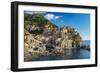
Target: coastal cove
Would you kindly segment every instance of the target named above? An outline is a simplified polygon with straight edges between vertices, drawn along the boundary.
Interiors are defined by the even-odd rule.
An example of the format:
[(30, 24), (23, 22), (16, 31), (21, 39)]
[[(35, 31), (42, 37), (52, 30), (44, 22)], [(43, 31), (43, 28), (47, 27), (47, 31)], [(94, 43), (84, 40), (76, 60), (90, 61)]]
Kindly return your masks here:
[(28, 63), (30, 61), (44, 61), (57, 60), (66, 60), (79, 59), (89, 59), (90, 57), (90, 51), (85, 50), (81, 49), (76, 52), (78, 53), (74, 53), (69, 55), (62, 55), (58, 56), (60, 55), (56, 56), (49, 55), (47, 56), (43, 56), (32, 58), (29, 60), (28, 59)]
[[(56, 60), (60, 60), (77, 59), (89, 59), (90, 57), (90, 41), (88, 40), (83, 40), (83, 36), (80, 34), (80, 30), (82, 34), (83, 33), (81, 29), (79, 30), (75, 29), (79, 27), (77, 22), (76, 28), (74, 25), (70, 25), (69, 27), (68, 23), (69, 21), (67, 21), (65, 20), (69, 20), (67, 17), (73, 16), (71, 17), (75, 18), (73, 20), (76, 24), (76, 21), (75, 21), (77, 17), (89, 18), (89, 15), (87, 14), (64, 13), (60, 13), (46, 12), (28, 11), (24, 11), (24, 60), (25, 62), (34, 61), (41, 61)], [(58, 22), (59, 19), (66, 21), (60, 25)], [(89, 31), (87, 34), (84, 34), (85, 36), (84, 35), (85, 39), (88, 33), (89, 35)], [(70, 23), (72, 22), (70, 19), (70, 22)], [(65, 24), (67, 25), (64, 25)]]
[[(90, 50), (87, 50), (84, 48), (85, 49), (81, 48), (80, 49), (76, 49), (72, 50), (73, 49), (69, 50), (66, 50), (65, 53), (67, 54), (61, 55), (50, 55), (44, 56), (34, 57), (29, 59), (28, 62), (33, 61), (46, 61), (59, 60), (67, 60), (80, 59), (90, 59)], [(88, 41), (84, 41), (85, 46), (86, 45), (89, 45), (90, 43), (89, 39)]]

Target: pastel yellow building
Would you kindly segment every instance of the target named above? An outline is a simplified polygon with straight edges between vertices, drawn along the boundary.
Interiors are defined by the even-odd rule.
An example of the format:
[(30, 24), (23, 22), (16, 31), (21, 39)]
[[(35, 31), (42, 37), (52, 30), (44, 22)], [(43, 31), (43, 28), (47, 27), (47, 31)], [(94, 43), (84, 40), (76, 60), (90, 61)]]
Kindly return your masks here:
[(68, 29), (64, 28), (62, 31), (62, 32), (67, 33), (68, 33)]

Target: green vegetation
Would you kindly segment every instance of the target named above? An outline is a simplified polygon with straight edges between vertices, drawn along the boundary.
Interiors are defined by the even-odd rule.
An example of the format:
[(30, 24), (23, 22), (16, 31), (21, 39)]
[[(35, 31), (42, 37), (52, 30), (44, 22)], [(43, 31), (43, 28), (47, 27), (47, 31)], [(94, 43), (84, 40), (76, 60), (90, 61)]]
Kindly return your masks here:
[(23, 14), (25, 15), (24, 20), (24, 46), (25, 50), (24, 51), (25, 61), (29, 60), (29, 58), (31, 58), (43, 55), (44, 56), (52, 54), (52, 55), (63, 54), (64, 54), (64, 50), (67, 49), (72, 49), (79, 48), (83, 46), (83, 41), (79, 33), (77, 32), (79, 31), (75, 31), (75, 29), (70, 27), (66, 27), (58, 28), (58, 26), (57, 26), (48, 20), (44, 18), (41, 14)]
[(35, 25), (39, 26), (43, 26), (48, 25), (51, 27), (57, 27), (57, 26), (48, 20), (43, 17), (42, 15), (38, 14), (32, 14), (34, 15), (28, 14), (23, 14), (26, 16), (24, 18), (25, 28), (27, 28), (27, 26)]

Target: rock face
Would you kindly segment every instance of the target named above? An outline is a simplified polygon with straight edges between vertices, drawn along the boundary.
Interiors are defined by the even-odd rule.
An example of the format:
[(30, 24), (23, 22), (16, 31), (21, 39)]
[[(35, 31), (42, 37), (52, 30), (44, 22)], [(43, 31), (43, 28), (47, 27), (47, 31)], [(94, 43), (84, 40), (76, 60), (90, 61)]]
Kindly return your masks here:
[[(30, 26), (27, 22), (27, 24), (25, 24), (24, 35), (24, 55), (25, 59), (24, 60), (26, 61), (30, 59), (28, 58), (32, 58), (38, 56), (44, 55), (44, 56), (52, 54), (52, 55), (63, 54), (64, 52), (64, 50), (68, 49), (72, 49), (80, 47), (83, 45), (83, 41), (82, 41), (81, 37), (77, 31), (75, 31), (75, 29), (70, 27), (66, 27), (58, 28), (58, 27), (54, 25), (50, 22), (46, 20), (45, 24), (42, 24), (42, 22), (38, 24), (38, 22), (36, 23), (37, 22), (33, 22)], [(26, 19), (25, 23), (27, 21)], [(42, 20), (44, 19), (45, 20), (42, 16), (43, 19)], [(43, 26), (40, 26), (41, 25)]]
[[(41, 34), (37, 34), (39, 35), (28, 32), (30, 31), (25, 30), (25, 34), (24, 45), (25, 50), (24, 54), (26, 55), (24, 55), (26, 59), (24, 60), (27, 60), (27, 58), (36, 56), (39, 55), (37, 56), (46, 55), (52, 54), (56, 54), (60, 53), (58, 54), (63, 54), (64, 50), (68, 49), (72, 49), (77, 48), (82, 46), (82, 40), (80, 36), (79, 35), (79, 34), (74, 33), (77, 31), (73, 31), (69, 32), (68, 31), (67, 27), (65, 30), (65, 27), (63, 32), (63, 27), (58, 34), (59, 29), (58, 28), (57, 34), (53, 35), (51, 32), (52, 35), (47, 34), (49, 35), (43, 33)], [(71, 28), (70, 29), (71, 31)]]
[[(64, 27), (63, 29), (62, 27), (61, 33), (61, 37), (62, 39), (61, 44), (61, 48), (65, 48), (68, 49), (80, 47), (82, 46), (82, 40), (78, 32), (76, 31), (72, 28), (68, 27)], [(77, 34), (76, 35), (76, 33), (77, 33)]]

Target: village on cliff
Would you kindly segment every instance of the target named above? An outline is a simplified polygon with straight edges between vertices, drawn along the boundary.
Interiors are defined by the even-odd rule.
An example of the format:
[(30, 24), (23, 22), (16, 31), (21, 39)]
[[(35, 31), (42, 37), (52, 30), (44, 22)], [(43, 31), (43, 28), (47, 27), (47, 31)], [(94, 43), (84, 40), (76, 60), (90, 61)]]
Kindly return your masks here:
[(55, 55), (62, 55), (66, 53), (64, 51), (72, 49), (78, 49), (84, 47), (82, 38), (81, 37), (78, 31), (74, 30), (76, 29), (68, 26), (60, 27), (60, 28), (54, 24), (52, 23), (48, 20), (47, 20), (42, 16), (38, 14), (35, 14), (33, 20), (30, 16), (29, 18), (29, 15), (26, 15), (24, 21), (24, 60), (27, 61), (31, 58), (33, 58), (39, 56)]

